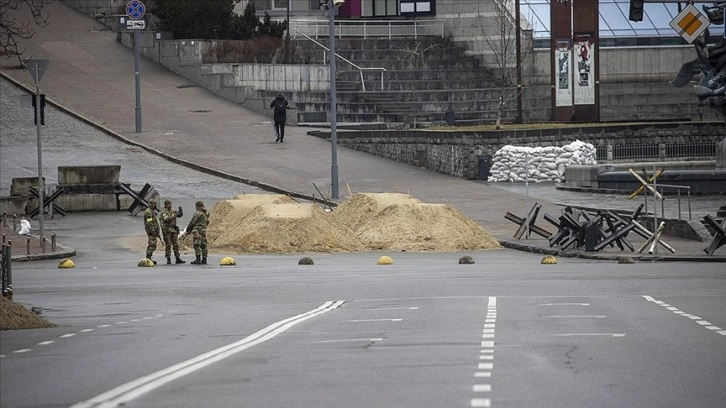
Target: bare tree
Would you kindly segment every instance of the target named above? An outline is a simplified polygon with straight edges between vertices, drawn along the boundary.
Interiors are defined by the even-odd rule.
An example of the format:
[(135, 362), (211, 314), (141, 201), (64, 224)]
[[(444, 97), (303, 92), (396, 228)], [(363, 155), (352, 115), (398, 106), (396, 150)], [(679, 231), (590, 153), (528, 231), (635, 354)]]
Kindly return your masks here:
[[(33, 23), (38, 26), (42, 27), (47, 26), (48, 13), (43, 13), (43, 8), (55, 0), (0, 0), (0, 55), (4, 58), (9, 58), (16, 57), (20, 65), (22, 65), (21, 56), (25, 50), (21, 48), (18, 43), (18, 39), (30, 39), (35, 33), (33, 27)], [(27, 20), (20, 19), (16, 16), (22, 11), (26, 11), (30, 13), (32, 17), (32, 22)]]
[(496, 128), (500, 129), (505, 106), (510, 102), (517, 99), (521, 93), (523, 88), (517, 88), (517, 70), (524, 72), (525, 61), (529, 61), (531, 56), (531, 47), (526, 44), (521, 44), (520, 55), (520, 62), (517, 61), (517, 36), (516, 23), (513, 13), (513, 3), (509, 0), (495, 0), (494, 5), (496, 10), (493, 16), (488, 17), (485, 22), (484, 17), (480, 17), (480, 26), (483, 36), (483, 40), (491, 58), (485, 58), (489, 65), (490, 76), (498, 92), (498, 104), (496, 116)]

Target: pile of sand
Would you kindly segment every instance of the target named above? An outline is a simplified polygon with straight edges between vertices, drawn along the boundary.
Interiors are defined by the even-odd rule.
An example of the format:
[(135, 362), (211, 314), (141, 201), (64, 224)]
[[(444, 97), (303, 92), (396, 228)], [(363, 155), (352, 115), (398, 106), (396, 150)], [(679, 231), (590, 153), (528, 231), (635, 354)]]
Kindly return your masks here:
[(0, 330), (7, 330), (28, 329), (54, 327), (56, 326), (42, 317), (5, 297), (0, 297)]
[(354, 230), (357, 236), (361, 239), (368, 249), (377, 250), (420, 251), (429, 251), (444, 252), (500, 248), (498, 241), (478, 224), (459, 211), (446, 204), (427, 204), (407, 194), (356, 194), (334, 210), (334, 217), (343, 224)]
[(315, 204), (299, 204), (284, 195), (250, 194), (219, 202), (210, 210), (210, 222), (208, 234), (209, 249), (218, 252), (255, 253), (353, 252), (370, 250), (423, 251), (448, 252), (466, 250), (494, 249), (500, 247), (498, 241), (471, 219), (448, 205), (442, 204), (427, 204), (407, 194), (379, 193), (355, 194), (328, 214)]
[(330, 215), (314, 204), (293, 204), (265, 204), (257, 207), (235, 224), (226, 229), (214, 242), (211, 248), (215, 250), (226, 250), (236, 252), (265, 253), (333, 252), (364, 251), (365, 247), (352, 231), (336, 222)]
[(209, 211), (209, 225), (207, 229), (207, 237), (208, 243), (212, 244), (220, 235), (236, 224), (258, 206), (265, 204), (295, 203), (295, 200), (288, 196), (279, 194), (241, 194), (233, 197), (231, 200), (224, 200), (216, 203)]

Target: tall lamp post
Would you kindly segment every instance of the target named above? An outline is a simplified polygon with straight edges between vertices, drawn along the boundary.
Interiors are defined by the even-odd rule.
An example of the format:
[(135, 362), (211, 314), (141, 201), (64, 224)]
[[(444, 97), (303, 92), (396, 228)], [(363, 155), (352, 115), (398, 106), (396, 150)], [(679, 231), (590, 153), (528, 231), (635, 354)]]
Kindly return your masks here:
[(329, 58), (330, 80), (330, 92), (331, 106), (330, 110), (331, 128), (331, 192), (332, 198), (339, 198), (337, 151), (337, 112), (336, 89), (336, 69), (335, 34), (334, 30), (335, 8), (344, 3), (345, 0), (329, 0), (327, 5), (329, 21)]

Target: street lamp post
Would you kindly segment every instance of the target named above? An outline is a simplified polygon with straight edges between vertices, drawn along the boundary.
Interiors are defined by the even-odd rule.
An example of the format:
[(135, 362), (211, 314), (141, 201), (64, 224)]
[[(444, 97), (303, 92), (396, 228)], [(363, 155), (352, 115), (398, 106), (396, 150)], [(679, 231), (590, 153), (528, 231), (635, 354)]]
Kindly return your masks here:
[(330, 89), (331, 109), (330, 107), (331, 133), (331, 192), (332, 198), (339, 198), (337, 151), (337, 112), (336, 89), (336, 69), (335, 34), (334, 30), (335, 6), (342, 4), (345, 0), (328, 0), (329, 26), (329, 49)]

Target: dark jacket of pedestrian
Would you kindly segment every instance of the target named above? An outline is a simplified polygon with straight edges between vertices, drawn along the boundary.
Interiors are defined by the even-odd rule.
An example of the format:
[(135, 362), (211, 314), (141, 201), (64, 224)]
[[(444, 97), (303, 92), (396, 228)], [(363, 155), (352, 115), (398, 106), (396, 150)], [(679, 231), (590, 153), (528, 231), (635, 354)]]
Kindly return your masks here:
[(273, 108), (273, 118), (274, 122), (286, 122), (286, 111), (288, 108), (288, 102), (281, 93), (270, 103), (270, 108)]

